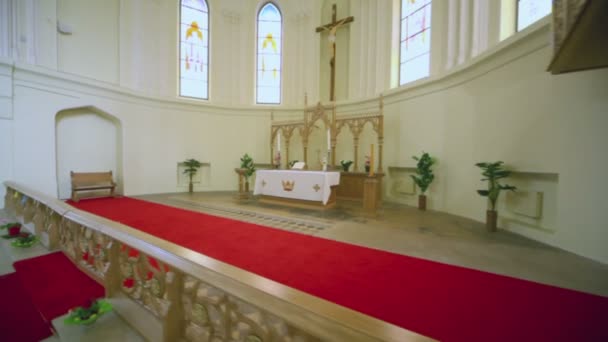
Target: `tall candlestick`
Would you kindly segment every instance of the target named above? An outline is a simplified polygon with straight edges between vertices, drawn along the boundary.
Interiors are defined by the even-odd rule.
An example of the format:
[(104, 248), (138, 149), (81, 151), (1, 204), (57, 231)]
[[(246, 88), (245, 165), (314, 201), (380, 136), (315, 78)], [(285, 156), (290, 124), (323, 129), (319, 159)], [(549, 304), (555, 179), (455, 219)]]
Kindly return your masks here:
[(369, 176), (374, 176), (374, 144), (371, 144), (370, 161), (370, 169)]
[(328, 127), (327, 132), (327, 146), (328, 152), (331, 148), (331, 141), (330, 134), (330, 130)]

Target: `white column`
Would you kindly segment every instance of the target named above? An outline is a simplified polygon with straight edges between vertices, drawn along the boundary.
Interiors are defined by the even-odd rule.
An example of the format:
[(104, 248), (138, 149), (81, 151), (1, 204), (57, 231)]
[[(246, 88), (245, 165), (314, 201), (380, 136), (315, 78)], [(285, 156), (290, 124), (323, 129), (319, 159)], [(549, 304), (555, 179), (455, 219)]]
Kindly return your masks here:
[(22, 52), (21, 60), (23, 60), (30, 64), (36, 64), (36, 46), (35, 23), (35, 14), (36, 12), (34, 0), (27, 0), (25, 1), (19, 1), (20, 6), (22, 6), (23, 20), (20, 26), (20, 37), (19, 35), (20, 49)]
[(457, 62), (457, 58), (459, 43), (460, 19), (460, 0), (449, 0), (448, 7), (447, 41), (446, 58), (445, 70), (448, 70), (455, 66)]
[(12, 13), (12, 0), (0, 0), (0, 57), (12, 57), (12, 48), (13, 42), (12, 31), (12, 24), (13, 20)]
[(471, 43), (471, 11), (472, 7), (471, 4), (472, 0), (460, 0), (460, 11), (459, 34), (458, 64), (462, 64), (469, 60), (471, 51), (470, 47)]
[(367, 19), (369, 23), (367, 35), (367, 42), (366, 40), (368, 58), (366, 62), (368, 65), (366, 77), (366, 86), (363, 94), (365, 97), (372, 96), (374, 93), (376, 82), (376, 74), (379, 70), (377, 61), (378, 53), (378, 41), (383, 38), (377, 35), (377, 0), (369, 0), (367, 3), (368, 10), (367, 11)]
[(473, 17), (472, 38), (471, 57), (475, 57), (487, 49), (488, 45), (488, 32), (489, 24), (488, 26), (489, 6), (489, 0), (474, 0), (473, 7)]

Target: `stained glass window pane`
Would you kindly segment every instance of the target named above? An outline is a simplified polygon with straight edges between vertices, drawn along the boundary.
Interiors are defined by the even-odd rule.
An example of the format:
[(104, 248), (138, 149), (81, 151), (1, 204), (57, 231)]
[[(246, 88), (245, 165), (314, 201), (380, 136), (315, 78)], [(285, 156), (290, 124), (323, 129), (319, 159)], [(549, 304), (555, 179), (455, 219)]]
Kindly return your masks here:
[(518, 0), (517, 21), (517, 30), (519, 31), (523, 29), (551, 13), (552, 9), (552, 0)]
[(263, 6), (258, 15), (257, 24), (257, 50), (256, 85), (256, 102), (268, 104), (280, 104), (281, 98), (282, 34), (282, 18), (279, 10), (273, 3), (268, 3)]
[(208, 99), (208, 66), (209, 44), (209, 14), (207, 4), (204, 0), (181, 0), (180, 23), (180, 96), (204, 99)]
[(430, 68), (430, 51), (431, 29), (431, 0), (402, 0), (401, 15), (400, 57), (400, 85), (422, 78), (429, 76)]

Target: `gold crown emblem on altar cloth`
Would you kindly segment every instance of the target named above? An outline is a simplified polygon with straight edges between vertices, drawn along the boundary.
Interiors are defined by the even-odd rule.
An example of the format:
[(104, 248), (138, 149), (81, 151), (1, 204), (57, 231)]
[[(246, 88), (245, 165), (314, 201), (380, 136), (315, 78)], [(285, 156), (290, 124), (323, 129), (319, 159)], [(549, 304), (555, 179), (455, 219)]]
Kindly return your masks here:
[(295, 185), (295, 181), (287, 181), (283, 180), (282, 182), (283, 190), (286, 191), (292, 191)]

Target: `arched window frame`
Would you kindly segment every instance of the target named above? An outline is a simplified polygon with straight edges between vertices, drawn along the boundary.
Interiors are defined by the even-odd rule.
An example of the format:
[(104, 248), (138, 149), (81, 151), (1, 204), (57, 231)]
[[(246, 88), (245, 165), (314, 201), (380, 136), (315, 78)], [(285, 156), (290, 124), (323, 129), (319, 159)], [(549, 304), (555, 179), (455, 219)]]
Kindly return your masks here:
[[(283, 15), (278, 4), (272, 1), (267, 1), (260, 6), (256, 15), (256, 30), (255, 43), (256, 47), (255, 54), (255, 104), (281, 104), (282, 100), (282, 96), (283, 56), (282, 52), (283, 46)], [(279, 94), (277, 102), (268, 102), (260, 101), (259, 92), (260, 84), (259, 73), (260, 69), (258, 68), (260, 52), (259, 47), (260, 31), (259, 33), (260, 16), (263, 10), (269, 5), (273, 6), (279, 14), (280, 18), (280, 23), (281, 33), (279, 43), (280, 48), (278, 53), (280, 61), (279, 80), (279, 89), (278, 87)]]
[[(407, 15), (403, 13), (404, 7), (404, 2), (410, 0), (401, 0), (400, 3), (399, 43), (398, 78), (399, 87), (420, 79), (422, 79), (430, 76), (431, 62), (431, 55), (432, 39), (431, 35), (432, 29), (432, 4), (433, 0), (418, 0), (421, 1), (427, 1), (416, 11)], [(407, 26), (405, 29), (406, 37), (404, 37), (404, 29), (403, 24), (407, 25), (409, 18), (416, 12), (424, 8), (430, 13), (430, 21), (427, 28), (424, 29), (417, 34), (427, 34), (429, 42), (429, 47), (427, 52), (425, 52), (418, 56), (428, 55), (428, 68), (424, 74), (412, 79), (405, 79), (402, 66), (416, 57), (410, 59), (402, 63), (403, 45), (416, 35), (407, 36)]]
[(186, 30), (192, 30), (192, 37), (199, 32), (203, 35), (205, 30), (204, 27), (207, 27), (206, 31), (207, 33), (205, 38), (204, 36), (202, 45), (207, 44), (206, 54), (201, 57), (206, 59), (206, 65), (203, 59), (199, 66), (204, 69), (206, 68), (204, 78), (200, 83), (206, 91), (200, 96), (185, 91), (183, 82), (184, 80), (182, 65), (183, 61), (184, 61), (182, 41), (184, 27), (183, 18), (184, 3), (188, 1), (194, 1), (192, 0), (180, 0), (179, 5), (179, 27), (178, 31), (179, 35), (178, 39), (179, 43), (179, 61), (178, 68), (179, 72), (178, 89), (178, 93), (180, 97), (200, 99), (205, 100), (209, 100), (209, 89), (210, 81), (209, 83), (210, 47), (210, 8), (208, 2), (205, 0), (193, 0), (195, 1), (203, 3), (206, 10), (206, 12), (203, 10), (193, 9), (202, 13), (206, 13), (206, 21), (198, 27), (199, 31), (198, 31), (192, 26)]

